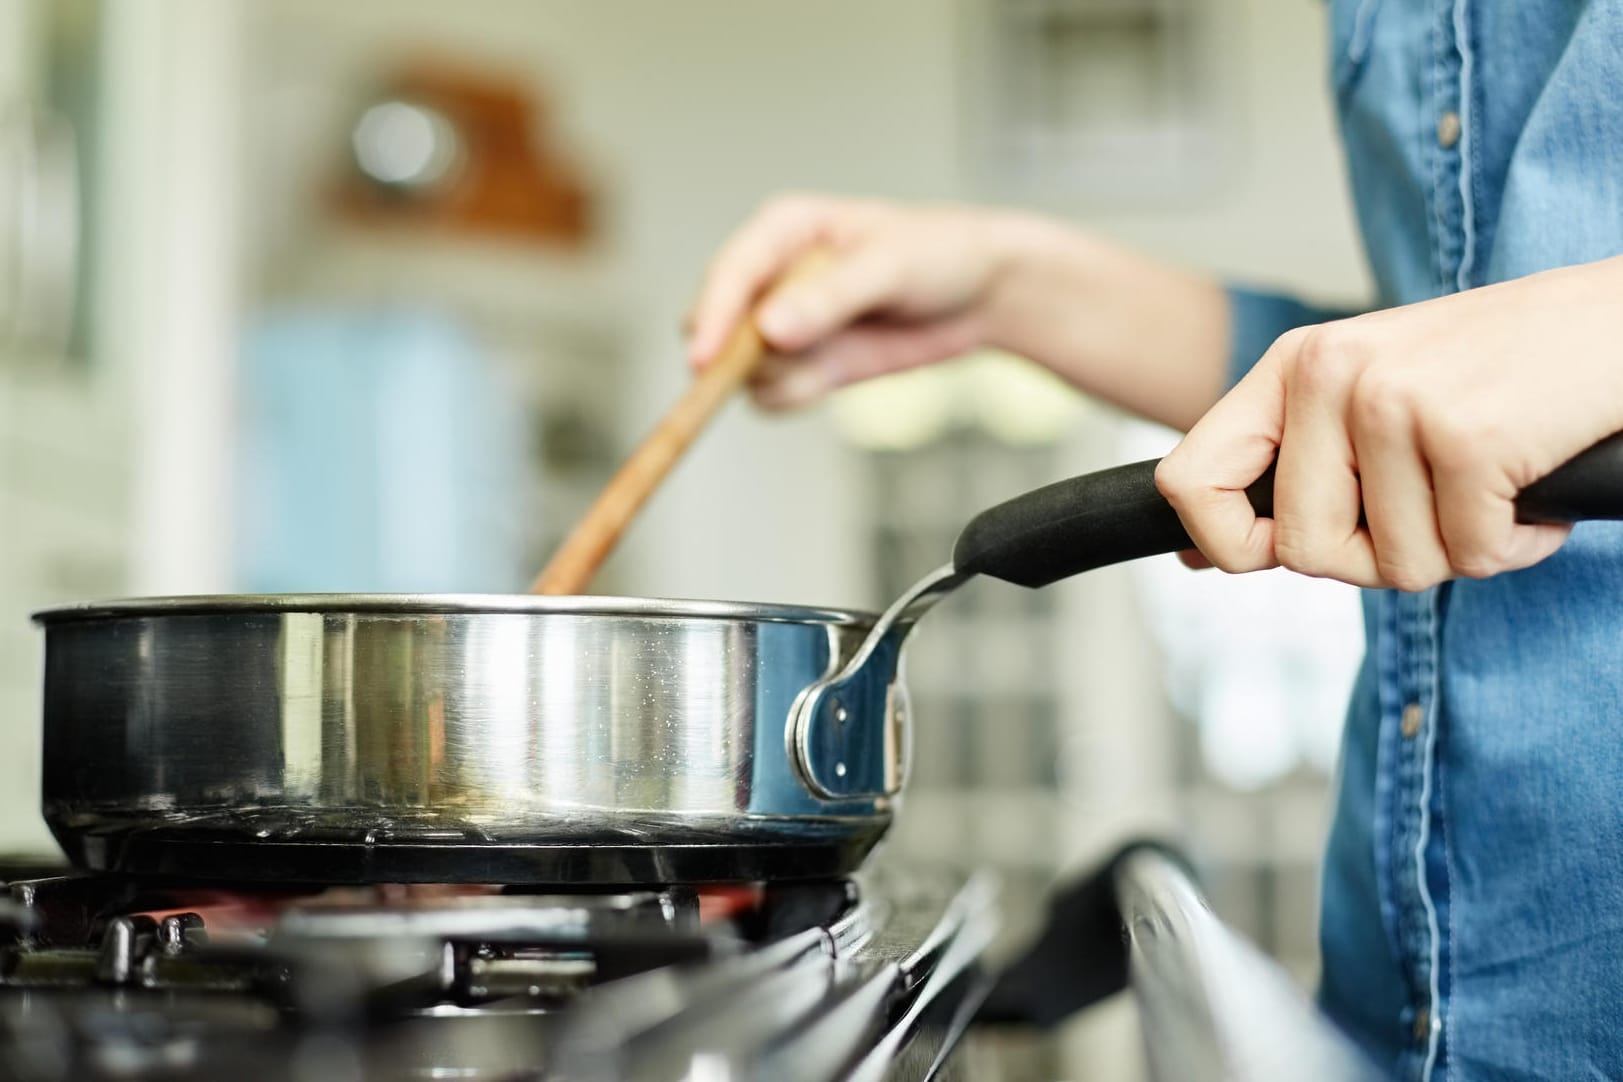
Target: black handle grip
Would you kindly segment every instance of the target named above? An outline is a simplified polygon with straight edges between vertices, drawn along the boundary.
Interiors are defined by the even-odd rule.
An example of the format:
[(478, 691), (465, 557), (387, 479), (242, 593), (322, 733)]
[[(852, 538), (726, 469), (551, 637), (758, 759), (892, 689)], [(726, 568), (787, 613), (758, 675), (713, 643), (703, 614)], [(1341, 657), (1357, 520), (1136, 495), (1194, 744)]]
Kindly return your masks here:
[(1608, 437), (1579, 454), (1548, 475), (1523, 489), (1516, 501), (1518, 521), (1525, 523), (1571, 523), (1589, 520), (1623, 520), (1623, 432)]
[[(1194, 547), (1175, 512), (1154, 485), (1155, 459), (1075, 477), (1033, 491), (980, 513), (962, 531), (954, 549), (954, 565), (963, 573), (985, 575), (1023, 586), (1038, 587), (1099, 567)], [(1591, 519), (1623, 519), (1623, 435), (1610, 436), (1523, 491), (1517, 500), (1518, 520), (1525, 522), (1573, 522)], [(1273, 467), (1246, 491), (1259, 516), (1271, 516), (1273, 501)]]

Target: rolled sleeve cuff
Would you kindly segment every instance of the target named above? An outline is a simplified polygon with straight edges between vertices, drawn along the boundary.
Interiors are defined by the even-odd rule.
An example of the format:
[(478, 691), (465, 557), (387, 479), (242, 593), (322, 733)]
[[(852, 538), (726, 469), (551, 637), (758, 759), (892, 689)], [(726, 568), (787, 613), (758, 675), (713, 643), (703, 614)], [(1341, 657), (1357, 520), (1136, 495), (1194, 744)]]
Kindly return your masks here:
[(1288, 296), (1232, 285), (1227, 288), (1231, 306), (1231, 326), (1228, 371), (1228, 386), (1232, 386), (1242, 378), (1278, 337), (1295, 328), (1353, 315), (1351, 311), (1326, 309), (1310, 305)]

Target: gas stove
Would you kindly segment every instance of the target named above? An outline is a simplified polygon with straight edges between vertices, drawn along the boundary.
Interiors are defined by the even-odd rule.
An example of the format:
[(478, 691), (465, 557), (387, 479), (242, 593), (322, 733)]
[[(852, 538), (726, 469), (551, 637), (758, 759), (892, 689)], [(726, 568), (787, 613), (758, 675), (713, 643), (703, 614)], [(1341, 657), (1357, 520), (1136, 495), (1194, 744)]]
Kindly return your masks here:
[(497, 886), (251, 887), (192, 886), (0, 863), (0, 1078), (47, 1082), (126, 1080), (278, 1082), (411, 1079), (587, 1080), (650, 1079), (918, 1079), (958, 1077), (952, 1053), (988, 987), (981, 957), (995, 930), (994, 890), (984, 878), (952, 881), (872, 869), (851, 880), (560, 893)]

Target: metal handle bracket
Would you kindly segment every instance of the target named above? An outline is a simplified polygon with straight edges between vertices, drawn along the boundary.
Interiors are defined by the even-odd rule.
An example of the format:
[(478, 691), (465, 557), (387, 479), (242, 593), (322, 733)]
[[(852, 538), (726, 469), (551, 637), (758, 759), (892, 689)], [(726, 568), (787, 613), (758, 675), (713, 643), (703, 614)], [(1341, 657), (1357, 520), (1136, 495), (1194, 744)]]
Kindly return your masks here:
[[(902, 787), (910, 761), (912, 736), (906, 694), (900, 676), (902, 646), (913, 627), (926, 612), (971, 577), (948, 563), (918, 581), (887, 608), (843, 666), (835, 656), (829, 674), (804, 689), (791, 706), (787, 729), (789, 759), (802, 782), (813, 795), (824, 800), (866, 799), (895, 795)], [(868, 717), (881, 710), (886, 739), (899, 741), (898, 769), (885, 778), (878, 766), (853, 740), (853, 734), (870, 730), (852, 723), (852, 717)]]

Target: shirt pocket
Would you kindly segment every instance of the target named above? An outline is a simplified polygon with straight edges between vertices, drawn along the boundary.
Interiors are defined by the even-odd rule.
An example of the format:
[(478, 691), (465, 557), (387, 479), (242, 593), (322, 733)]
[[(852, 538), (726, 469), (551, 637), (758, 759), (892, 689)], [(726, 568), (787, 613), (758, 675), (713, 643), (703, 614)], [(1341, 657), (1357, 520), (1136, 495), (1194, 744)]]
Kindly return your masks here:
[(1330, 0), (1331, 82), (1338, 103), (1343, 103), (1355, 88), (1363, 72), (1369, 55), (1375, 19), (1382, 0)]

